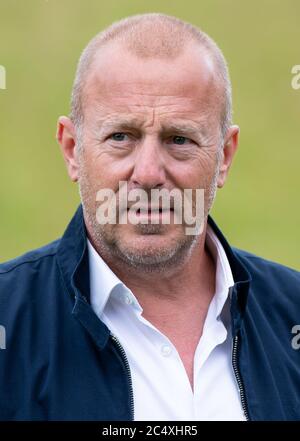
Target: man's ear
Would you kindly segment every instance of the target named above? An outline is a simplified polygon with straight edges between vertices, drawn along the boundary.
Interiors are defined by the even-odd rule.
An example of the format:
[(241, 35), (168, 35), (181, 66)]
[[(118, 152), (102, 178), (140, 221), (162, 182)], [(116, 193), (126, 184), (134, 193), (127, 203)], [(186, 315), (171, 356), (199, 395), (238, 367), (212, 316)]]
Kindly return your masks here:
[(225, 139), (223, 146), (223, 152), (220, 166), (218, 179), (217, 184), (218, 188), (222, 188), (224, 185), (231, 165), (236, 151), (238, 146), (239, 128), (237, 125), (232, 125), (228, 130), (226, 134)]
[(75, 127), (71, 119), (65, 116), (61, 116), (58, 120), (56, 137), (61, 149), (67, 168), (70, 179), (74, 182), (78, 182), (78, 157), (77, 153), (75, 149), (76, 143), (76, 132)]

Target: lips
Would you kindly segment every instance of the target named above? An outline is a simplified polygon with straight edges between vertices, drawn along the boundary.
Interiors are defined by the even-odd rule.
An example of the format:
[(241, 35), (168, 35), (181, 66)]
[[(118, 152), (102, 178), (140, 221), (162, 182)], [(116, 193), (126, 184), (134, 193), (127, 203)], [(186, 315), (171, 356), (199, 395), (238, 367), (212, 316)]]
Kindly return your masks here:
[[(138, 214), (143, 213), (149, 213), (147, 214), (156, 213), (161, 213), (171, 211), (171, 212), (175, 210), (171, 207), (170, 208), (154, 207), (141, 207), (136, 210), (137, 215)], [(126, 210), (129, 211), (129, 208)]]

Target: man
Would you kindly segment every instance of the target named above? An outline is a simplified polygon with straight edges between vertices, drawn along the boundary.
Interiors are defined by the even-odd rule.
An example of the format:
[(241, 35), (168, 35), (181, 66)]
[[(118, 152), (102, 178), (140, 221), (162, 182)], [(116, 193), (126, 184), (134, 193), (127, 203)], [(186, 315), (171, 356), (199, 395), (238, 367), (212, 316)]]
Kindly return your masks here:
[[(231, 88), (225, 60), (220, 50), (208, 36), (191, 25), (163, 14), (147, 14), (122, 20), (98, 35), (88, 44), (80, 59), (73, 89), (71, 116), (59, 118), (57, 135), (71, 180), (78, 183), (82, 202), (62, 238), (48, 245), (2, 265), (0, 271), (0, 322), (6, 329), (6, 349), (0, 352), (1, 397), (0, 416), (3, 420), (286, 420), (300, 418), (300, 354), (293, 347), (291, 329), (299, 321), (300, 301), (300, 275), (295, 271), (229, 246), (209, 214), (217, 189), (223, 187), (237, 147), (239, 128), (231, 123)], [(131, 205), (127, 205), (116, 222), (99, 223), (100, 190), (112, 190), (118, 209), (121, 204), (120, 182), (126, 183), (125, 197), (133, 190), (143, 190), (148, 195), (154, 190), (178, 191), (204, 189), (202, 226), (193, 234), (186, 234), (186, 222), (175, 223), (176, 207), (154, 206), (151, 201), (136, 212), (139, 222), (120, 222), (121, 215), (130, 211)], [(173, 222), (162, 223), (166, 214), (172, 215)], [(193, 195), (190, 202), (195, 210), (197, 201)]]

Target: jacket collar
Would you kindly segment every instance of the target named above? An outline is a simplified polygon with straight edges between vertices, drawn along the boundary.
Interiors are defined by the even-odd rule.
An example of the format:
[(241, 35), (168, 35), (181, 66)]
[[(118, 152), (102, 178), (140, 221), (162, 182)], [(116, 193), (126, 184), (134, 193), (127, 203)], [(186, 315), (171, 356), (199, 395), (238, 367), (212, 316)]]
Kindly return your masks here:
[(230, 288), (231, 304), (231, 316), (232, 332), (233, 338), (238, 333), (242, 323), (243, 316), (245, 312), (250, 285), (252, 278), (244, 263), (239, 258), (236, 251), (231, 247), (212, 218), (208, 215), (208, 223), (213, 229), (221, 243), (227, 256), (233, 276), (234, 282), (234, 286)]
[(220, 241), (223, 247), (228, 259), (234, 279), (235, 285), (249, 284), (251, 280), (251, 276), (244, 264), (241, 261), (234, 250), (229, 244), (220, 230), (209, 214), (208, 219), (208, 224), (210, 225)]
[[(83, 308), (83, 305), (89, 306), (89, 298), (90, 294), (89, 283), (89, 268), (87, 242), (87, 234), (84, 221), (82, 205), (80, 204), (60, 241), (57, 254), (58, 261), (67, 290), (69, 294), (77, 303), (77, 307), (74, 307), (75, 311)], [(229, 244), (214, 221), (209, 214), (208, 222), (220, 241), (226, 253), (232, 272), (234, 281), (234, 285), (231, 290), (231, 310), (233, 331), (234, 335), (238, 330), (240, 326), (242, 317), (245, 310), (251, 277), (247, 269), (234, 250)]]
[(89, 283), (87, 284), (89, 277), (89, 271), (87, 255), (87, 249), (86, 230), (84, 221), (82, 205), (80, 204), (60, 241), (57, 253), (58, 261), (64, 280), (65, 284), (70, 295), (76, 298), (86, 298), (89, 291)]

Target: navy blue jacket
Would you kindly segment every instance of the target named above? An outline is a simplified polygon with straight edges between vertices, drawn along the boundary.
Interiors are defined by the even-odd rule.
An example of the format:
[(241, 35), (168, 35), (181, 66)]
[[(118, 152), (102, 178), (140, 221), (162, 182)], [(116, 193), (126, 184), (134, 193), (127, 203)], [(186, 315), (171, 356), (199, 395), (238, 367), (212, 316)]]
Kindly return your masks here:
[[(125, 352), (118, 341), (98, 318), (89, 305), (89, 274), (86, 232), (80, 205), (62, 238), (46, 246), (0, 265), (0, 325), (6, 329), (6, 348), (0, 350), (0, 420), (130, 420), (134, 418), (134, 405), (130, 371)], [(229, 246), (210, 216), (209, 222), (220, 240), (228, 257), (235, 283), (231, 294), (231, 307), (233, 350), (233, 368), (240, 388), (242, 404), (248, 420), (300, 420), (300, 350), (293, 349), (291, 342), (294, 336), (291, 331), (294, 325), (300, 324), (300, 273), (291, 269)]]

